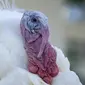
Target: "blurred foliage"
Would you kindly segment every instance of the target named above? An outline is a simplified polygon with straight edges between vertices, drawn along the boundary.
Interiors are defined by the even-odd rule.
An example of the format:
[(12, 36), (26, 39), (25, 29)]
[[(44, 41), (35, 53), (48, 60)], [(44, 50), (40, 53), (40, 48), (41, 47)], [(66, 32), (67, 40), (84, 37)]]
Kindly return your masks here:
[(73, 4), (80, 5), (85, 3), (85, 0), (66, 0), (66, 3), (69, 4)]
[[(81, 49), (85, 47), (85, 44), (81, 44), (75, 39), (68, 39), (67, 43), (66, 56), (68, 56), (68, 58), (70, 62), (71, 66), (71, 70), (75, 71), (79, 77), (81, 81), (83, 84), (84, 85), (85, 84), (85, 80), (81, 75), (79, 71), (75, 68), (77, 66), (78, 68), (78, 63), (80, 63), (82, 58), (83, 60), (85, 55), (85, 54), (84, 54), (83, 56), (81, 52), (84, 50), (84, 53), (85, 53), (85, 51), (85, 49), (83, 49)], [(82, 43), (82, 42), (81, 41), (81, 43)]]
[(69, 59), (74, 62), (75, 62), (75, 59), (77, 62), (78, 58), (77, 60), (78, 56), (78, 45), (75, 41), (71, 40), (73, 41), (68, 40), (70, 41), (67, 43), (67, 48), (68, 46), (67, 51), (67, 56), (69, 56)]

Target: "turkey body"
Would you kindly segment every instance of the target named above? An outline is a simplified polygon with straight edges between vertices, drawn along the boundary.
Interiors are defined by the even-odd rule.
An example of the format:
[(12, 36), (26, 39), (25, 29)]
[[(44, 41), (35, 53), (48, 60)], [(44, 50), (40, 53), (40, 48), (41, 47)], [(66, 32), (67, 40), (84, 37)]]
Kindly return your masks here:
[[(16, 11), (4, 10), (0, 10), (0, 80), (1, 78), (0, 83), (0, 85), (50, 85), (48, 84), (47, 84), (40, 78), (38, 76), (27, 71), (27, 64), (28, 62), (26, 53), (24, 47), (22, 38), (20, 28), (20, 21), (22, 17), (23, 13), (18, 12)], [(59, 48), (53, 46), (54, 50), (55, 49), (57, 53), (57, 57), (56, 61), (59, 68), (59, 72), (58, 76), (55, 77), (53, 81), (52, 85), (83, 85), (80, 82), (79, 78), (78, 77), (74, 72), (70, 71), (70, 65), (68, 59), (67, 59)]]
[[(5, 10), (6, 11), (0, 11), (0, 58), (1, 61), (3, 61), (3, 62), (0, 63), (5, 63), (4, 61), (2, 60), (1, 59), (3, 58), (1, 57), (2, 55), (4, 60), (6, 59), (6, 62), (9, 62), (7, 63), (11, 64), (21, 67), (25, 68), (26, 67), (25, 64), (26, 61), (25, 58), (26, 55), (24, 54), (26, 54), (23, 47), (23, 44), (21, 35), (20, 31), (19, 27), (20, 29), (19, 24), (21, 23), (19, 23), (22, 16), (22, 14), (17, 12), (13, 12)], [(6, 66), (8, 64), (5, 64), (5, 68)]]

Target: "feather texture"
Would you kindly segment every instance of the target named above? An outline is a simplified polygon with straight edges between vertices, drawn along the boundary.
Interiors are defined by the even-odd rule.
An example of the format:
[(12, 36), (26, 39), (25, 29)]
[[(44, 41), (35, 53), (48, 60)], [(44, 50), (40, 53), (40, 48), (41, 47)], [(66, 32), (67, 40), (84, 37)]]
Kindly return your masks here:
[(78, 77), (75, 72), (71, 71), (67, 71), (63, 72), (60, 72), (56, 78), (55, 76), (55, 78), (52, 85), (82, 85)]
[(53, 48), (56, 50), (57, 54), (57, 60), (56, 61), (59, 68), (59, 71), (62, 72), (66, 71), (70, 71), (70, 63), (67, 57), (65, 57), (62, 51), (60, 51), (62, 50), (56, 47)]

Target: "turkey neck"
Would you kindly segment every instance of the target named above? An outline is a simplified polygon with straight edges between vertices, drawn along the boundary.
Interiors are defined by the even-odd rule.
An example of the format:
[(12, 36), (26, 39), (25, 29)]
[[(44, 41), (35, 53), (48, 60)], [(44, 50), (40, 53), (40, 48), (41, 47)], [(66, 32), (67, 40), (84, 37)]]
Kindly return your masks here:
[(40, 51), (40, 49), (42, 42), (42, 37), (40, 35), (37, 39), (33, 39), (36, 41), (29, 42), (26, 38), (25, 43), (25, 47), (28, 55), (33, 56), (31, 57), (39, 58), (37, 57)]

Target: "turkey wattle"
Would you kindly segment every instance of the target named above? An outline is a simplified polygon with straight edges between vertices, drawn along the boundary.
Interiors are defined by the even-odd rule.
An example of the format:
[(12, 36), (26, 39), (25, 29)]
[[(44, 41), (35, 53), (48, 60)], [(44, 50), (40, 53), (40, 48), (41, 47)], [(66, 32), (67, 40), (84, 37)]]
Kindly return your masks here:
[(43, 14), (41, 12), (33, 11), (26, 11), (23, 16), (21, 20), (21, 24), (20, 22), (21, 28), (21, 33), (22, 33), (26, 51), (28, 56), (28, 62), (29, 60), (28, 68), (30, 72), (37, 74), (47, 83), (49, 84), (53, 82), (52, 81), (53, 77), (54, 77), (58, 74), (59, 70), (57, 65), (56, 62), (56, 57), (57, 55), (55, 50), (50, 44), (48, 40), (49, 36), (49, 31), (47, 17)]

